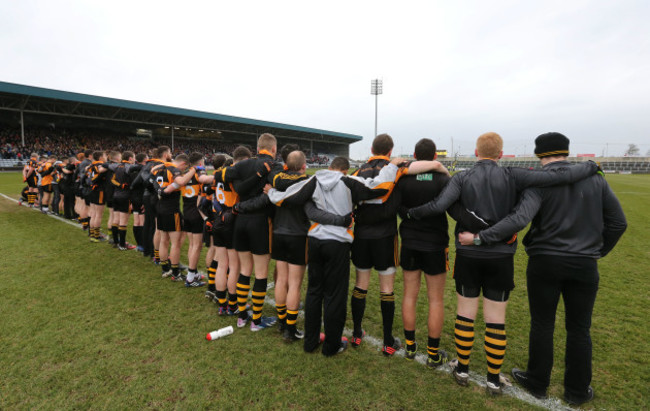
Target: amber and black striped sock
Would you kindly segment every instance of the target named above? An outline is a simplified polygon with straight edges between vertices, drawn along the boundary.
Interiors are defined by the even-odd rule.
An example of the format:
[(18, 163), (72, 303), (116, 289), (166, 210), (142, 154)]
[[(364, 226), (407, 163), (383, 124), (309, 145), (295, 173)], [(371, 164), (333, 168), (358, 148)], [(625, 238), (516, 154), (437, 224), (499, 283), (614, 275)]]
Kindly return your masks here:
[(235, 312), (238, 308), (237, 301), (237, 295), (235, 294), (230, 294), (229, 292), (228, 297), (228, 308), (231, 312)]
[(174, 277), (178, 277), (180, 273), (180, 270), (179, 265), (177, 262), (176, 264), (172, 263), (171, 266), (172, 272), (172, 276)]
[(266, 278), (262, 279), (255, 279), (252, 292), (253, 314), (253, 322), (257, 325), (259, 325), (261, 321), (262, 311), (266, 294), (267, 280)]
[(429, 336), (428, 339), (427, 348), (428, 358), (436, 362), (440, 361), (439, 352), (440, 338), (434, 338)]
[(277, 304), (276, 302), (276, 309), (279, 323), (285, 323), (286, 325), (287, 309), (286, 304)]
[(127, 226), (121, 226), (120, 224), (118, 232), (119, 236), (119, 244), (121, 247), (125, 247), (126, 245), (126, 240)]
[(215, 284), (215, 280), (216, 272), (218, 266), (218, 262), (215, 260), (213, 260), (210, 266), (207, 270), (208, 274), (208, 289), (209, 291), (216, 292)]
[(382, 318), (383, 328), (383, 338), (385, 346), (392, 346), (394, 343), (394, 338), (392, 334), (392, 328), (394, 319), (395, 305), (395, 297), (393, 292), (388, 293), (380, 292), (380, 296), (381, 302), (380, 302)]
[(158, 249), (154, 249), (154, 258), (155, 262), (160, 262), (160, 256), (159, 251)]
[(363, 330), (362, 329), (362, 322), (365, 310), (367, 290), (355, 287), (352, 294), (351, 301), (351, 307), (353, 323), (354, 327), (353, 332), (353, 336), (358, 338), (362, 337)]
[(238, 306), (240, 312), (239, 315), (240, 318), (247, 318), (248, 314), (246, 310), (246, 305), (250, 288), (250, 277), (240, 274), (238, 280), (236, 289)]
[(471, 352), (474, 340), (474, 320), (458, 315), (457, 315), (455, 323), (455, 342), (458, 361), (458, 372), (468, 372)]
[(486, 323), (485, 339), (484, 346), (486, 354), (488, 375), (487, 376), (487, 380), (495, 384), (499, 384), (499, 375), (501, 367), (503, 363), (505, 354), (507, 341), (506, 337), (505, 324)]
[(293, 310), (287, 309), (286, 314), (286, 322), (287, 328), (295, 333), (298, 314), (298, 310)]
[(404, 329), (404, 333), (406, 346), (407, 350), (413, 351), (416, 347), (415, 348), (416, 343), (415, 336), (416, 338), (415, 330), (410, 330)]
[(227, 294), (226, 290), (216, 290), (216, 295), (218, 302), (218, 306), (225, 309), (227, 305)]

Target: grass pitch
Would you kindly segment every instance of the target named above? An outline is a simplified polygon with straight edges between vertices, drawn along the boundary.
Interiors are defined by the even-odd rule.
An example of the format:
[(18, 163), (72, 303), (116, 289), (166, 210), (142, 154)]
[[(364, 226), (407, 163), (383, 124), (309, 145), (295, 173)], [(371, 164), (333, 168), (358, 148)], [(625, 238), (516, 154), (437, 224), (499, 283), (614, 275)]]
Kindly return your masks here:
[[(528, 409), (532, 406), (513, 397), (491, 398), (477, 385), (459, 388), (448, 374), (431, 370), (401, 357), (385, 358), (369, 343), (330, 359), (302, 352), (301, 344), (284, 345), (275, 329), (252, 334), (247, 327), (222, 340), (207, 342), (205, 333), (234, 323), (233, 319), (217, 317), (215, 307), (203, 298), (203, 289), (190, 289), (160, 278), (160, 270), (134, 252), (120, 252), (104, 244), (91, 244), (79, 228), (40, 214), (0, 197), (0, 253), (2, 260), (0, 267), (0, 409), (54, 409), (83, 408), (106, 409), (149, 408), (207, 409), (217, 407), (267, 409), (451, 409)], [(644, 320), (650, 317), (648, 285), (650, 278), (649, 232), (650, 176), (606, 176), (621, 201), (630, 227), (615, 250), (599, 264), (601, 280), (593, 317), (594, 375), (595, 400), (586, 408), (601, 409), (648, 409), (650, 400), (648, 328)], [(515, 289), (512, 294), (507, 318), (508, 346), (503, 372), (526, 365), (529, 323), (525, 278), (526, 254), (520, 249), (515, 258)], [(555, 363), (549, 395), (562, 397), (563, 362), (565, 338), (563, 308), (559, 307), (555, 343)], [(378, 285), (375, 277), (369, 291), (364, 328), (372, 336), (382, 336)], [(440, 345), (453, 355), (454, 286), (449, 274), (446, 288), (445, 325)], [(470, 368), (484, 375), (485, 357), (482, 347), (482, 320), (478, 318), (476, 338)], [(17, 199), (22, 185), (19, 173), (4, 173), (0, 175), (0, 192)], [(421, 291), (417, 333), (422, 353), (426, 344), (426, 298)], [(394, 333), (402, 339), (400, 270), (396, 283), (397, 306)], [(267, 306), (264, 314), (273, 315), (273, 309)]]

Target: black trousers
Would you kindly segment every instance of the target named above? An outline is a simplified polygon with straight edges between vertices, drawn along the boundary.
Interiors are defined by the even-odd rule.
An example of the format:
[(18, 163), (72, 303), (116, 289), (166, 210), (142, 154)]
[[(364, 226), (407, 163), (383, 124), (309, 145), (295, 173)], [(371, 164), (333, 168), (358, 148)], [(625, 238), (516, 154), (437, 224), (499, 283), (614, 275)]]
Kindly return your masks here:
[(60, 184), (60, 187), (64, 196), (64, 217), (67, 219), (71, 219), (75, 217), (74, 204), (75, 206), (75, 199), (74, 190), (71, 184)]
[(145, 215), (142, 234), (143, 242), (144, 256), (149, 256), (153, 257), (154, 252), (153, 239), (156, 228), (156, 207), (157, 199), (156, 195), (145, 192), (143, 196), (143, 202), (145, 211)]
[(565, 394), (577, 398), (585, 397), (592, 377), (592, 344), (590, 334), (591, 318), (598, 288), (599, 276), (596, 259), (584, 257), (572, 257), (545, 255), (530, 256), (527, 271), (527, 280), (529, 303), (531, 318), (531, 328), (529, 338), (529, 358), (527, 371), (534, 388), (545, 389), (549, 386), (551, 371), (553, 364), (553, 338), (557, 305), (561, 295), (565, 306), (565, 325), (567, 333), (564, 382)]
[(341, 345), (341, 338), (346, 319), (349, 280), (350, 272), (350, 244), (332, 240), (320, 240), (308, 237), (308, 280), (305, 309), (305, 324), (304, 351), (311, 352), (317, 349), (322, 319), (326, 337), (322, 347), (322, 354), (327, 355), (333, 355), (337, 353)]
[(52, 202), (51, 204), (52, 206), (50, 211), (54, 213), (59, 214), (60, 196), (60, 188), (59, 184), (52, 184)]

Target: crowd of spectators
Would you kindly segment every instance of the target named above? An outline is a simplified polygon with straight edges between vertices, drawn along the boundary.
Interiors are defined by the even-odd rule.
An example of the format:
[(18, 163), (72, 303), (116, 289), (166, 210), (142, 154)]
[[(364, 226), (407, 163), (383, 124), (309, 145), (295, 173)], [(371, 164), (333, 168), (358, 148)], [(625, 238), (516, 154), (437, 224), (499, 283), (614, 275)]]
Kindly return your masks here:
[[(20, 129), (0, 127), (0, 158), (23, 160), (29, 158), (30, 154), (34, 152), (44, 156), (54, 155), (61, 157), (75, 156), (78, 152), (88, 149), (101, 150), (132, 151), (136, 153), (145, 152), (160, 145), (171, 145), (171, 138), (160, 137), (152, 139), (147, 137), (121, 136), (105, 131), (71, 130), (47, 128), (25, 128), (25, 146), (23, 146)], [(196, 151), (206, 154), (209, 160), (215, 153), (224, 153), (231, 154), (238, 144), (215, 141), (200, 141), (181, 138), (175, 138), (174, 143), (174, 155)]]
[(324, 166), (329, 165), (331, 161), (328, 155), (324, 155), (314, 154), (307, 158), (307, 163), (312, 164), (316, 164), (320, 166)]

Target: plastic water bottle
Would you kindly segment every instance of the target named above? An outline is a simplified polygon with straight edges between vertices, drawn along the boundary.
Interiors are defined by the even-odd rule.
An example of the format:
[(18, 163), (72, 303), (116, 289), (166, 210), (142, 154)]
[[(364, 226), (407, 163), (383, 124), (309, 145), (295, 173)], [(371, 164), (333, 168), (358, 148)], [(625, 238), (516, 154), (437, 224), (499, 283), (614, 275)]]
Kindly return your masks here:
[(234, 330), (232, 326), (228, 326), (215, 331), (211, 332), (206, 335), (206, 340), (210, 341), (225, 337), (231, 334), (233, 334)]

